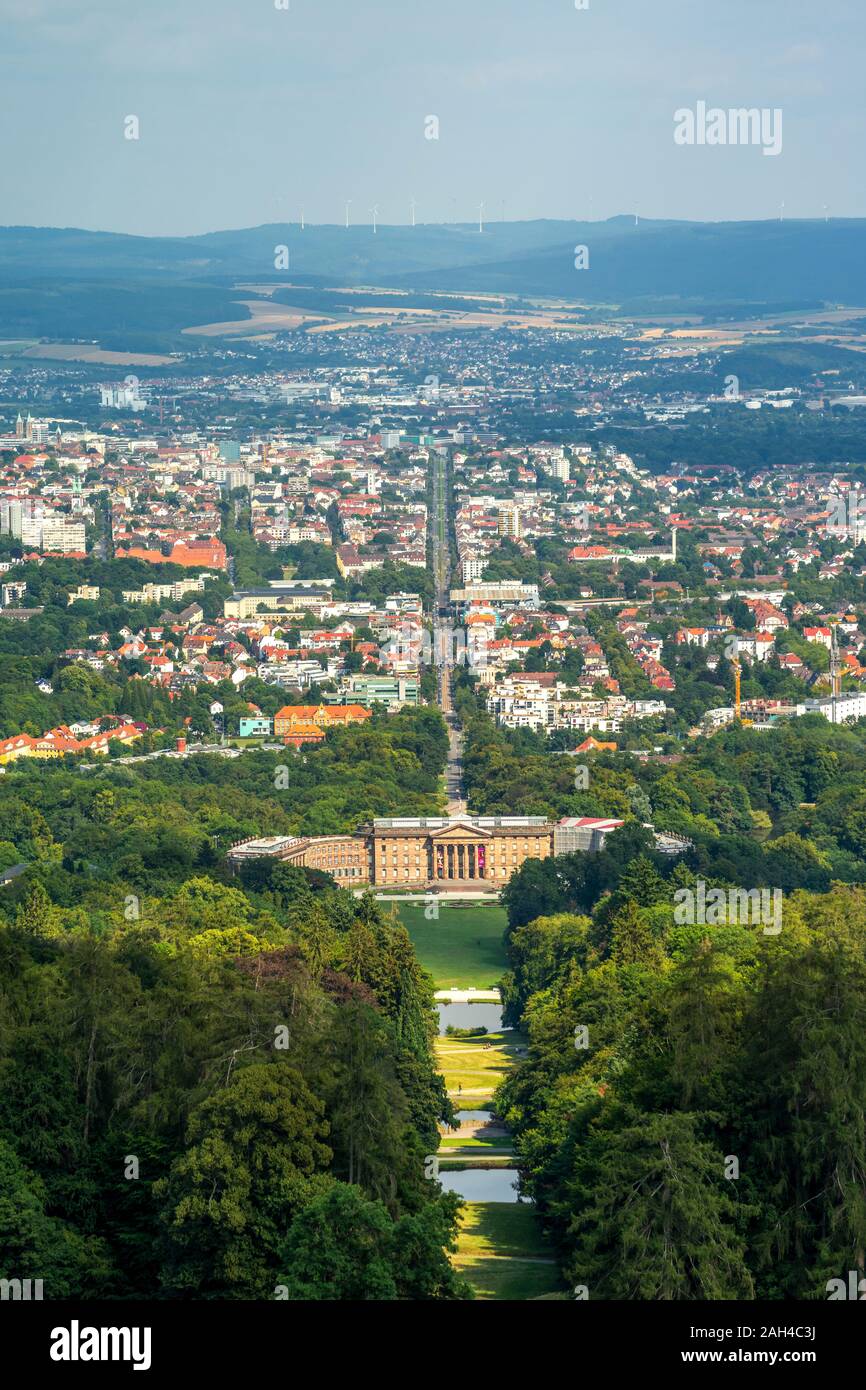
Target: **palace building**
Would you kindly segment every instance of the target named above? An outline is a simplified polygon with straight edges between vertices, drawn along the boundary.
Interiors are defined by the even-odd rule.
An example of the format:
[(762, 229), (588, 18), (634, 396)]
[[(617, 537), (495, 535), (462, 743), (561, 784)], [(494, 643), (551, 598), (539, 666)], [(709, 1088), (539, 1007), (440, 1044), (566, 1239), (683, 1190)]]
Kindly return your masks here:
[(252, 858), (270, 857), (331, 873), (342, 885), (425, 889), (455, 887), (499, 891), (526, 859), (543, 859), (553, 855), (577, 851), (593, 852), (603, 847), (605, 836), (623, 824), (621, 820), (579, 817), (553, 822), (535, 816), (462, 816), (446, 818), (382, 818), (362, 827), (354, 834), (310, 838), (272, 837), (241, 842), (228, 851), (228, 860), (234, 869)]

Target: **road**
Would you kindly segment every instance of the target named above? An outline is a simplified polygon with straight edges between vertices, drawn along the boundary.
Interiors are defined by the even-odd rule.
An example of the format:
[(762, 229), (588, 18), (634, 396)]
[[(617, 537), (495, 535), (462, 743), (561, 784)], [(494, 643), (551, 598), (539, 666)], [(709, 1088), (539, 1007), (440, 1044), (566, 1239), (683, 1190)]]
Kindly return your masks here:
[(447, 525), (445, 461), (437, 457), (433, 463), (433, 498), (431, 518), (431, 554), (435, 588), (432, 641), (433, 661), (436, 668), (439, 705), (448, 728), (449, 750), (445, 774), (448, 815), (466, 814), (466, 804), (463, 792), (462, 735), (453, 707), (453, 671), (455, 652), (453, 618), (450, 600), (450, 552), (447, 539)]

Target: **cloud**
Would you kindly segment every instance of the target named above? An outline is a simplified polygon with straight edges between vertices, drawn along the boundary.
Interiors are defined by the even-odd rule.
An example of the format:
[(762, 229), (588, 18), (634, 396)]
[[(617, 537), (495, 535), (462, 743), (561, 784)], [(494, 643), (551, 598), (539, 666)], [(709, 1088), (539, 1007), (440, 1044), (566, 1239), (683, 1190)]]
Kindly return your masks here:
[(790, 45), (772, 60), (772, 66), (796, 66), (806, 63), (815, 63), (823, 61), (826, 55), (825, 50), (820, 44), (812, 42), (804, 42)]

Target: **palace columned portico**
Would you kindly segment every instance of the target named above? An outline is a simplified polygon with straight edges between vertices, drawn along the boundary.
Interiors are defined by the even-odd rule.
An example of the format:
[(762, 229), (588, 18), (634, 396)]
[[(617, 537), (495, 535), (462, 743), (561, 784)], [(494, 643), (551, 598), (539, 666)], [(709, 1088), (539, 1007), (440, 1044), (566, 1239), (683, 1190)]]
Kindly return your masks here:
[(432, 860), (430, 864), (430, 877), (434, 879), (461, 880), (468, 880), (485, 877), (487, 865), (485, 844), (459, 843), (455, 844), (437, 845), (432, 851)]
[(369, 831), (374, 885), (416, 886), (452, 884), (502, 886), (526, 858), (543, 858), (552, 853), (552, 826), (543, 817), (478, 817), (462, 816), (447, 819), (431, 818), (382, 819), (374, 821)]

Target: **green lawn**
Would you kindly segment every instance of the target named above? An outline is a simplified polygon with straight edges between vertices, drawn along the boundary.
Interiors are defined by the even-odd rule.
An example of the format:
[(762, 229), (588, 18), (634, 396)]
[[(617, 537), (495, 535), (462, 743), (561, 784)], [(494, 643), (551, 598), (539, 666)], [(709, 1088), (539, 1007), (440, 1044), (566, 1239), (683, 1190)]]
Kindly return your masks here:
[(438, 1156), (440, 1172), (465, 1172), (469, 1170), (494, 1171), (498, 1169), (506, 1169), (510, 1171), (514, 1169), (514, 1159), (513, 1154), (479, 1154), (477, 1150), (470, 1154), (464, 1151), (454, 1154), (444, 1153), (440, 1151)]
[(505, 1033), (492, 1033), (477, 1039), (465, 1039), (450, 1037), (440, 1037), (434, 1040), (438, 1071), (442, 1074), (450, 1098), (461, 1108), (485, 1108), (526, 1042), (523, 1037), (512, 1031)]
[(506, 922), (505, 910), (497, 905), (456, 904), (438, 903), (439, 919), (426, 920), (424, 904), (418, 903), (395, 904), (401, 919), (407, 927), (421, 963), (433, 976), (437, 989), (474, 987), (481, 989), (494, 987), (507, 967), (502, 940)]
[(447, 1151), (472, 1152), (480, 1156), (487, 1152), (494, 1154), (513, 1154), (513, 1143), (509, 1135), (489, 1136), (464, 1136), (449, 1135), (441, 1138), (439, 1152)]
[(461, 1213), (457, 1252), (452, 1258), (454, 1265), (475, 1289), (477, 1298), (521, 1301), (552, 1294), (562, 1288), (550, 1247), (545, 1245), (531, 1205), (516, 1203), (471, 1203), (465, 1205)]

